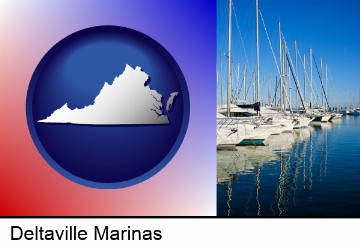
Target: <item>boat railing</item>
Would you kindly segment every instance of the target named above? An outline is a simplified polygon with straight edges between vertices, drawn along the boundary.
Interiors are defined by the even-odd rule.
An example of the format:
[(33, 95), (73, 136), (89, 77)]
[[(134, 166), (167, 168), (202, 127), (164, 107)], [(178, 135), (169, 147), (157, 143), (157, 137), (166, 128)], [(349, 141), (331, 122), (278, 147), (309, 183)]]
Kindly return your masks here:
[(248, 124), (256, 124), (256, 123), (259, 118), (257, 117), (250, 117), (241, 119), (239, 118), (233, 118), (229, 117), (231, 118), (218, 118), (217, 121), (217, 129), (226, 128), (233, 125)]

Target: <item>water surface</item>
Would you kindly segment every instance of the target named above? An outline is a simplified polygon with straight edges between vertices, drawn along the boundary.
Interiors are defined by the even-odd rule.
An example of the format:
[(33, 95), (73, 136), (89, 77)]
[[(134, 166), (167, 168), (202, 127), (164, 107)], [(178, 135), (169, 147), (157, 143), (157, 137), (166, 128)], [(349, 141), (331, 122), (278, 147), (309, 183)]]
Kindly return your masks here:
[(341, 216), (360, 217), (360, 117), (354, 116), (345, 116), (339, 120), (329, 123), (323, 123), (289, 133), (269, 137), (265, 146), (257, 146), (237, 147), (237, 151), (217, 151), (217, 212), (219, 216), (273, 216), (330, 217)]

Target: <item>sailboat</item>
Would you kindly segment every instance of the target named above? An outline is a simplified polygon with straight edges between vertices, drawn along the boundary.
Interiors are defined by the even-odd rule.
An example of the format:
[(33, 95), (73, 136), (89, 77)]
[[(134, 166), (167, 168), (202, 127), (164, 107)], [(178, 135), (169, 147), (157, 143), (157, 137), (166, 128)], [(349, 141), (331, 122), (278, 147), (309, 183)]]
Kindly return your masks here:
[(248, 120), (244, 121), (243, 119), (235, 118), (231, 117), (231, 104), (230, 100), (231, 88), (231, 20), (232, 0), (229, 0), (228, 5), (228, 11), (229, 15), (228, 20), (228, 73), (227, 97), (226, 114), (220, 114), (221, 108), (217, 111), (217, 149), (232, 149), (242, 141), (250, 131), (256, 127), (253, 120), (246, 119)]
[[(228, 60), (228, 69), (227, 102), (226, 109), (223, 105), (218, 107), (217, 124), (217, 146), (220, 148), (226, 146), (233, 145), (238, 141), (238, 145), (263, 145), (264, 141), (272, 134), (279, 134), (285, 131), (290, 132), (293, 127), (292, 122), (285, 120), (281, 123), (276, 122), (273, 115), (278, 115), (278, 112), (270, 110), (264, 110), (264, 116), (260, 116), (260, 95), (259, 91), (260, 87), (259, 76), (259, 46), (258, 23), (258, 0), (256, 0), (256, 70), (254, 84), (254, 97), (255, 103), (246, 107), (240, 107), (235, 102), (231, 102), (230, 98), (231, 90), (231, 18), (232, 0), (229, 0), (228, 35), (228, 52), (227, 56)], [(220, 112), (223, 116), (219, 115)]]

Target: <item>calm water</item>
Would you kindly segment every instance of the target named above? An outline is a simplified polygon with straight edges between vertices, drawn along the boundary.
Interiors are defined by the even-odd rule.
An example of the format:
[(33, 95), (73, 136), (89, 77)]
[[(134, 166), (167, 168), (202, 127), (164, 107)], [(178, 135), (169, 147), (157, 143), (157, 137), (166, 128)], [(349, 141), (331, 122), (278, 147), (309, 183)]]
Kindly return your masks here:
[(346, 116), (332, 123), (321, 124), (286, 134), (270, 137), (266, 146), (248, 147), (238, 147), (238, 151), (217, 151), (217, 212), (219, 216), (321, 216), (325, 217), (342, 216), (360, 216), (360, 117), (354, 116)]

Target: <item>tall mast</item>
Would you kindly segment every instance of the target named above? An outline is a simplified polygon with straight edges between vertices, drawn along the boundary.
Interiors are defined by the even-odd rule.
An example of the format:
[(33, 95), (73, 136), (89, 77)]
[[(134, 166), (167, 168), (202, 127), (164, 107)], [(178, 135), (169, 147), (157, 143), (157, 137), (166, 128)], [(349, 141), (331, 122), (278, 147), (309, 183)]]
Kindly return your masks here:
[(235, 102), (240, 99), (240, 87), (241, 89), (240, 84), (240, 65), (238, 62), (238, 67), (237, 78), (237, 82), (236, 87), (237, 87), (236, 89)]
[(313, 90), (312, 85), (313, 80), (312, 71), (312, 49), (310, 49), (310, 60), (309, 58), (310, 64), (310, 107), (312, 110), (312, 96), (313, 92), (312, 88)]
[(287, 97), (286, 97), (288, 85), (287, 86), (288, 74), (288, 66), (286, 64), (286, 43), (283, 43), (282, 46), (283, 50), (282, 55), (283, 53), (283, 99), (284, 111), (286, 111), (287, 107)]
[(231, 86), (231, 25), (231, 18), (232, 4), (232, 0), (229, 0), (229, 8), (228, 27), (228, 81), (227, 90), (228, 88), (227, 97), (227, 116), (230, 117), (230, 104)]
[(255, 103), (256, 99), (256, 94), (255, 96), (256, 90), (256, 74), (254, 70), (253, 73), (253, 83), (254, 81), (253, 86), (253, 93), (254, 91), (253, 96), (253, 100)]
[[(291, 93), (290, 78), (290, 65), (285, 67), (287, 68), (286, 76), (287, 85), (287, 89), (289, 92), (289, 104), (288, 106), (291, 110)], [(285, 48), (284, 54), (286, 54), (286, 50)], [(284, 61), (286, 61), (286, 56), (285, 59)], [(285, 110), (287, 109), (286, 107)]]
[(256, 101), (259, 102), (260, 102), (260, 84), (259, 80), (260, 76), (259, 65), (259, 40), (258, 23), (258, 0), (256, 0), (256, 64), (257, 62), (256, 71), (256, 77), (257, 87), (257, 91), (256, 95), (257, 95)]
[(274, 103), (275, 107), (279, 106), (276, 104), (278, 103), (277, 100), (277, 85), (279, 85), (278, 82), (277, 75), (275, 78), (275, 91), (274, 89), (275, 94), (274, 98), (275, 102)]
[[(297, 48), (296, 39), (294, 43), (295, 53), (295, 65), (296, 75), (297, 81), (299, 77), (298, 76), (298, 61)], [(297, 99), (297, 93), (295, 93), (295, 108), (296, 110), (298, 106)]]
[(326, 91), (325, 94), (327, 98), (328, 96), (328, 72), (327, 63), (325, 66), (325, 73), (326, 87)]
[[(322, 57), (320, 57), (320, 80), (321, 84), (323, 80), (323, 68), (322, 61)], [(322, 106), (320, 107), (324, 107), (324, 92), (322, 89), (322, 95), (321, 93), (322, 97)]]
[(268, 93), (268, 105), (271, 106), (271, 96), (272, 82), (272, 74), (270, 71), (269, 80), (269, 85), (268, 90), (269, 88)]
[(304, 53), (304, 68), (303, 66), (304, 72), (304, 102), (306, 102), (306, 56)]
[(283, 104), (282, 100), (283, 88), (282, 80), (283, 76), (283, 66), (282, 49), (282, 45), (281, 32), (280, 21), (278, 22), (279, 36), (279, 50), (280, 68), (280, 79), (279, 77), (280, 83), (280, 91), (279, 89), (280, 95), (280, 109), (283, 110)]
[(244, 64), (244, 68), (243, 81), (243, 98), (245, 102), (246, 100), (246, 64)]
[[(259, 90), (261, 98), (261, 103), (262, 101), (264, 105), (265, 102), (265, 97), (266, 95), (263, 91), (261, 94), (261, 90)], [(265, 83), (265, 74), (263, 74), (263, 79), (262, 82), (264, 86)]]

